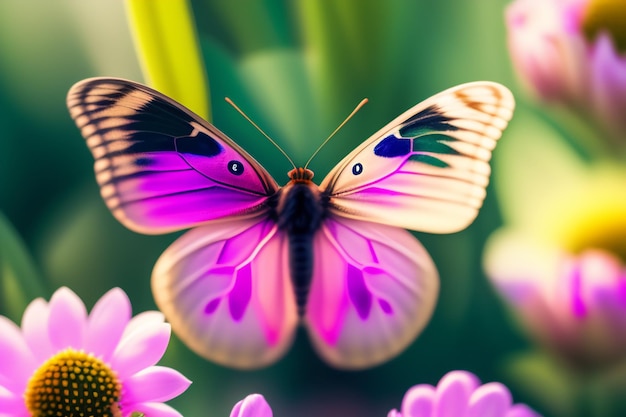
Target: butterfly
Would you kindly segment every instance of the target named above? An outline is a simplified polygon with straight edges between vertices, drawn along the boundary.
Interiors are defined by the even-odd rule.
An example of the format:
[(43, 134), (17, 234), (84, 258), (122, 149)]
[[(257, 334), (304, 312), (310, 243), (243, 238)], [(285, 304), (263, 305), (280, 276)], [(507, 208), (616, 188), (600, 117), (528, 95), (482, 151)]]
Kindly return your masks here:
[(285, 186), (280, 187), (267, 171), (232, 139), (182, 105), (149, 87), (130, 81), (111, 78), (93, 78), (79, 82), (68, 91), (67, 106), (95, 159), (95, 173), (104, 201), (115, 217), (128, 228), (139, 233), (158, 234), (191, 228), (166, 249), (154, 267), (151, 284), (156, 303), (182, 341), (200, 355), (223, 365), (245, 369), (264, 367), (278, 360), (291, 345), (298, 325), (306, 326), (316, 352), (331, 366), (346, 369), (362, 369), (385, 362), (403, 351), (422, 331), (434, 310), (439, 288), (438, 272), (428, 252), (407, 229), (433, 233), (451, 233), (464, 229), (475, 219), (484, 199), (489, 178), (491, 153), (512, 115), (515, 100), (508, 89), (494, 82), (475, 82), (452, 87), (407, 110), (353, 150), (316, 186), (311, 169), (294, 167)]

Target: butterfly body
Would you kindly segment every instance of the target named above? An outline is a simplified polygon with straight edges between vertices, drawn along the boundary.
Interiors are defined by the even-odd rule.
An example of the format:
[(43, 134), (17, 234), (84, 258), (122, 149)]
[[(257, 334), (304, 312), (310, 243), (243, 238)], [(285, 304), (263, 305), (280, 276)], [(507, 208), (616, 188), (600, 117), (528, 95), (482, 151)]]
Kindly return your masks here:
[(287, 235), (289, 250), (289, 267), (297, 304), (299, 316), (303, 316), (305, 310), (307, 297), (313, 273), (313, 235), (318, 232), (323, 221), (327, 214), (327, 199), (319, 190), (318, 186), (312, 182), (313, 172), (304, 168), (297, 168), (289, 172), (290, 182), (281, 189), (278, 194), (278, 203), (275, 212), (272, 217), (276, 219), (278, 228)]
[(277, 361), (290, 347), (298, 324), (306, 327), (316, 350), (327, 363), (340, 368), (359, 369), (382, 363), (403, 351), (425, 327), (434, 309), (439, 287), (437, 269), (425, 249), (406, 229), (435, 233), (452, 233), (463, 229), (474, 220), (485, 196), (491, 153), (513, 113), (513, 95), (503, 86), (489, 82), (469, 83), (448, 89), (407, 110), (354, 149), (316, 186), (312, 171), (305, 168), (292, 169), (289, 182), (281, 188), (267, 171), (233, 140), (177, 102), (148, 87), (126, 80), (96, 77), (75, 84), (68, 94), (67, 105), (95, 160), (95, 173), (104, 200), (116, 218), (130, 229), (143, 233), (163, 233), (190, 228), (161, 255), (152, 272), (152, 288), (156, 303), (183, 342), (199, 354), (224, 365), (245, 369), (262, 367)]

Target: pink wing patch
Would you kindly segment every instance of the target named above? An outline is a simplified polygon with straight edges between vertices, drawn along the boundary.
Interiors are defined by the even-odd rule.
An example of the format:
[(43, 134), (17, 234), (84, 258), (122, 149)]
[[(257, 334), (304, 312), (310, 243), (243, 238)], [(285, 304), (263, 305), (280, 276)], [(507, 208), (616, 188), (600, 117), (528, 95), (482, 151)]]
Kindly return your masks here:
[(277, 360), (291, 344), (298, 321), (294, 292), (289, 275), (287, 238), (272, 221), (257, 218), (237, 221), (224, 221), (198, 227), (186, 233), (167, 249), (155, 265), (152, 278), (152, 289), (157, 305), (171, 324), (173, 329), (183, 342), (201, 356), (226, 366), (249, 369), (265, 366)]
[(240, 147), (213, 126), (173, 100), (143, 85), (120, 79), (97, 78), (85, 80), (72, 87), (68, 94), (67, 102), (71, 115), (80, 129), (94, 157), (96, 177), (106, 204), (118, 220), (127, 227), (140, 233), (162, 233), (190, 227), (206, 221), (231, 216), (247, 216), (266, 210), (265, 202), (279, 187), (266, 171)]
[(326, 221), (314, 240), (315, 257), (312, 283), (306, 311), (305, 320), (316, 350), (327, 362), (339, 368), (358, 369), (380, 364), (396, 355), (407, 347), (424, 328), (434, 309), (439, 287), (438, 274), (431, 258), (419, 242), (407, 231), (394, 227), (343, 218), (333, 218)]

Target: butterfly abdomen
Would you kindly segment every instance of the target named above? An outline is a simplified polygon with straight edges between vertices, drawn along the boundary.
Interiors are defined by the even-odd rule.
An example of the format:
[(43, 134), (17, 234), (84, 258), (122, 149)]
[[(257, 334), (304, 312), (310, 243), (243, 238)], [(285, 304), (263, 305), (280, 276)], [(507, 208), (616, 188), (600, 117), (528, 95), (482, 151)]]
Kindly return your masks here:
[(315, 185), (309, 181), (305, 182), (293, 182), (283, 188), (280, 199), (278, 217), (278, 226), (287, 233), (289, 244), (289, 266), (295, 293), (298, 310), (301, 317), (304, 313), (313, 273), (313, 236), (320, 226), (325, 212), (320, 193)]

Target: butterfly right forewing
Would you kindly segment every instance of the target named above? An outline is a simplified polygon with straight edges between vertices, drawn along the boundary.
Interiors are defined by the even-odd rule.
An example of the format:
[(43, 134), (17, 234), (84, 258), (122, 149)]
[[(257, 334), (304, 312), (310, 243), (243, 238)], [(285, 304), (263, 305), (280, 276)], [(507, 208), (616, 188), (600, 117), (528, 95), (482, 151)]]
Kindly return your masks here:
[(473, 82), (450, 88), (426, 100), (403, 113), (349, 154), (329, 173), (320, 186), (329, 196), (330, 211), (336, 215), (367, 221), (372, 221), (408, 229), (436, 233), (449, 233), (462, 230), (474, 220), (484, 199), (489, 178), (491, 153), (512, 115), (515, 102), (511, 93), (505, 86), (491, 82)]

